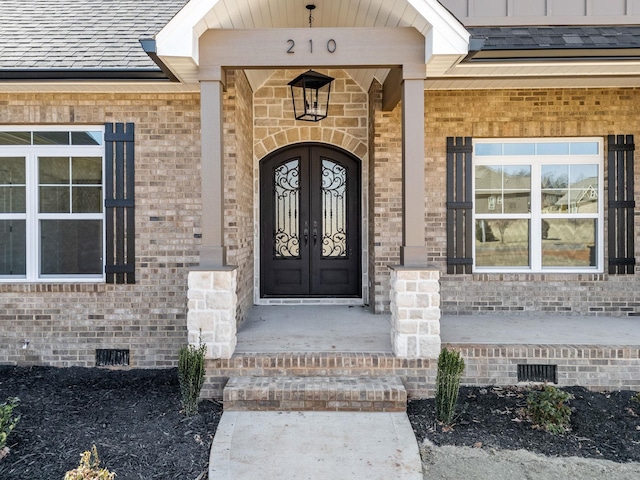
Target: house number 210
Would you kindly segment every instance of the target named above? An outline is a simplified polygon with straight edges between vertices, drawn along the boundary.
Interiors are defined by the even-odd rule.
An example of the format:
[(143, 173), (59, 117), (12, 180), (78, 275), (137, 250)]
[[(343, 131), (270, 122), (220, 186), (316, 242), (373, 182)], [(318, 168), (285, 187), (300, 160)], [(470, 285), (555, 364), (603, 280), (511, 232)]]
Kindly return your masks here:
[[(335, 39), (329, 39), (326, 44), (326, 48), (329, 53), (335, 53), (337, 46)], [(287, 43), (289, 46), (286, 53), (291, 54), (295, 53), (294, 47), (295, 49), (295, 41), (292, 39), (287, 39)], [(311, 39), (308, 41), (309, 45), (309, 53), (313, 53), (313, 40)]]

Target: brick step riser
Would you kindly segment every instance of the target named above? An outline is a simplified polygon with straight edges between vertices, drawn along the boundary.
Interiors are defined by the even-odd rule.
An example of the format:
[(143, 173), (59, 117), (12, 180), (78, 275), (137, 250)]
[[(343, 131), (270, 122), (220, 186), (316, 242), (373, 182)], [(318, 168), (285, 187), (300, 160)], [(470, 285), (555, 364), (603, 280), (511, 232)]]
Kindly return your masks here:
[(287, 377), (266, 378), (244, 377), (233, 377), (224, 389), (224, 409), (231, 411), (341, 411), (398, 412), (406, 411), (407, 393), (399, 378), (358, 379), (354, 380), (342, 378), (312, 377), (301, 378)]

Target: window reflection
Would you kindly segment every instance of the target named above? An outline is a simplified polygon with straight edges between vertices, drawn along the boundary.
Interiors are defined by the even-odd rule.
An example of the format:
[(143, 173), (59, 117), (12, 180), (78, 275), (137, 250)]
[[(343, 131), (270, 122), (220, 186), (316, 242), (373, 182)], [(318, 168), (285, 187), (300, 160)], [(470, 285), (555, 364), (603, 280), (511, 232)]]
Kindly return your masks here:
[(527, 165), (516, 166), (502, 165), (494, 165), (488, 166), (482, 165), (475, 168), (475, 195), (476, 213), (526, 213), (530, 212), (531, 194), (531, 167)]
[(595, 246), (596, 242), (596, 219), (578, 219), (574, 218), (560, 219), (542, 219), (542, 267), (581, 267), (596, 266)]
[(542, 213), (563, 214), (588, 213), (598, 213), (598, 165), (543, 165), (541, 172), (542, 202), (541, 201)]
[(529, 219), (496, 219), (494, 220), (476, 220), (476, 266), (487, 267), (507, 266), (514, 267), (524, 267), (529, 266)]

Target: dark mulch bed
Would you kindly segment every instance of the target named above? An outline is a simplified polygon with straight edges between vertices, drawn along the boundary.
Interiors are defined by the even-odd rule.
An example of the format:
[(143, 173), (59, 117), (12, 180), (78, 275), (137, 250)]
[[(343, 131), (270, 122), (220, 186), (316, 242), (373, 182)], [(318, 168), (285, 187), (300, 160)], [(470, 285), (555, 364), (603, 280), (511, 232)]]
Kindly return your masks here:
[[(0, 464), (0, 479), (61, 480), (65, 472), (77, 466), (81, 453), (96, 444), (103, 466), (117, 473), (117, 479), (160, 479), (205, 480), (210, 446), (223, 408), (213, 401), (201, 401), (198, 416), (187, 418), (180, 413), (179, 390), (176, 370), (112, 370), (98, 369), (0, 366), (0, 402), (16, 395), (22, 400), (18, 412), (22, 417), (18, 426), (9, 437), (10, 454)], [(533, 428), (520, 412), (526, 403), (526, 392), (515, 388), (479, 388), (462, 387), (459, 403), (459, 416), (451, 429), (435, 423), (435, 403), (433, 399), (411, 401), (407, 409), (419, 442), (426, 437), (438, 445), (461, 445), (501, 449), (523, 449), (552, 456), (577, 456), (609, 459), (619, 462), (640, 461), (640, 404), (631, 400), (633, 392), (594, 393), (578, 387), (566, 389), (576, 397), (569, 404), (574, 408), (570, 433), (555, 436)]]
[(494, 388), (461, 387), (456, 420), (451, 429), (435, 422), (435, 399), (409, 401), (408, 414), (419, 442), (427, 438), (437, 445), (452, 445), (499, 449), (525, 449), (532, 452), (553, 456), (574, 456), (612, 460), (616, 462), (640, 461), (640, 403), (632, 400), (635, 392), (619, 391), (608, 393), (595, 393), (580, 387), (564, 388), (576, 398), (567, 403), (572, 409), (570, 431), (560, 435), (553, 435), (543, 430), (534, 429), (523, 413), (526, 402), (527, 390), (514, 387)]
[(10, 455), (0, 462), (0, 479), (62, 480), (66, 471), (77, 467), (82, 452), (96, 445), (101, 459), (101, 466), (115, 472), (118, 480), (133, 479), (169, 479), (194, 480), (207, 470), (210, 445), (222, 412), (220, 405), (210, 401), (200, 402), (198, 415), (188, 418), (180, 413), (180, 400), (176, 369), (115, 371), (102, 369), (33, 367), (27, 368), (0, 366), (0, 403), (13, 396), (20, 397), (21, 403), (17, 410), (22, 419), (9, 437)]

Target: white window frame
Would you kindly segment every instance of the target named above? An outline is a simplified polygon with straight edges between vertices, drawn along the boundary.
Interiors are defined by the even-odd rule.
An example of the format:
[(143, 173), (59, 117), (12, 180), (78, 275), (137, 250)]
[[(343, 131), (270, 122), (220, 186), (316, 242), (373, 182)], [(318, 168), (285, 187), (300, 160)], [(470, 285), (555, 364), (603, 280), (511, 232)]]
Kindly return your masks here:
[[(539, 137), (539, 138), (473, 139), (473, 172), (472, 189), (474, 197), (473, 220), (473, 272), (482, 273), (602, 273), (604, 269), (604, 139), (599, 137), (550, 138)], [(529, 267), (516, 267), (500, 266), (496, 267), (476, 266), (476, 217), (487, 220), (504, 218), (505, 214), (476, 213), (475, 196), (476, 192), (475, 177), (475, 167), (481, 165), (531, 166), (531, 207), (529, 213), (508, 214), (508, 218), (529, 220)], [(594, 164), (598, 166), (598, 212), (593, 214), (564, 214), (560, 215), (543, 214), (541, 210), (542, 199), (542, 190), (540, 186), (542, 165), (551, 164)], [(594, 218), (596, 222), (596, 237), (595, 266), (583, 267), (542, 267), (542, 218)], [(539, 155), (476, 155), (478, 145), (486, 144), (531, 144), (568, 143), (598, 142), (598, 154)]]
[[(97, 283), (105, 281), (106, 236), (105, 231), (106, 223), (105, 204), (105, 158), (104, 125), (92, 125), (72, 126), (68, 125), (24, 126), (0, 126), (0, 132), (101, 132), (101, 145), (0, 145), (0, 157), (25, 157), (26, 193), (26, 213), (0, 213), (0, 219), (25, 220), (26, 240), (26, 275), (0, 275), (0, 283), (48, 283), (52, 282)], [(100, 157), (102, 173), (101, 196), (101, 213), (39, 213), (38, 157)], [(87, 274), (49, 275), (41, 274), (40, 247), (40, 220), (62, 220), (102, 220), (102, 251), (101, 256), (102, 270), (100, 274)]]

